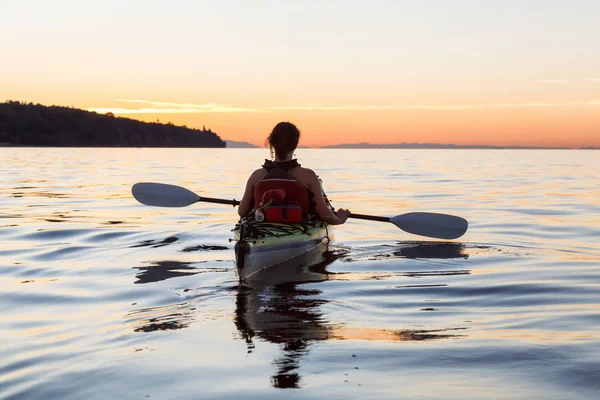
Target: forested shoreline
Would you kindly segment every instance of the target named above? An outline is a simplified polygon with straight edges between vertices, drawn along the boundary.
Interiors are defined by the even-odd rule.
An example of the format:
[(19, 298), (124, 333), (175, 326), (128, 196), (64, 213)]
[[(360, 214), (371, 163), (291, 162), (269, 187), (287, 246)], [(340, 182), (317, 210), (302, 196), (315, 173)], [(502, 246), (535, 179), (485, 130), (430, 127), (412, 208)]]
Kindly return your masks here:
[(35, 146), (58, 147), (225, 147), (225, 141), (209, 129), (191, 129), (184, 126), (177, 126), (171, 123), (144, 122), (128, 118), (116, 117), (112, 113), (102, 114), (75, 108), (60, 106), (52, 106), (14, 101), (0, 102), (0, 146)]

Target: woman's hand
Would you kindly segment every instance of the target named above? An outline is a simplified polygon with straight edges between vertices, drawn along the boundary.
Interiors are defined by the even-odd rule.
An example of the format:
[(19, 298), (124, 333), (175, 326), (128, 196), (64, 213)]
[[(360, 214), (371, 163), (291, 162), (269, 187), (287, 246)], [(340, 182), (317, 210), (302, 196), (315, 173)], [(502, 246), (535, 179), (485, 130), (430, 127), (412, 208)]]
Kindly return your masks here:
[(346, 209), (341, 208), (336, 211), (336, 215), (339, 221), (339, 224), (341, 224), (345, 223), (348, 218), (350, 214), (350, 211)]

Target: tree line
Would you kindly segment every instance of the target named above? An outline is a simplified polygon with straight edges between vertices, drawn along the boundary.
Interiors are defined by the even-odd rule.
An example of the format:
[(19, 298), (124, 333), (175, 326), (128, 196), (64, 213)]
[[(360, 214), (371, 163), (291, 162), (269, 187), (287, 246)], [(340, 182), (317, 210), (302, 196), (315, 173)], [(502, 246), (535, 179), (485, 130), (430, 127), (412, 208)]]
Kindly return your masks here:
[(60, 106), (52, 106), (14, 101), (0, 102), (0, 146), (37, 146), (60, 147), (225, 147), (225, 142), (215, 133), (208, 129), (191, 129), (184, 126), (177, 126), (171, 123), (149, 123), (127, 118), (115, 117), (112, 113), (100, 114), (80, 109)]

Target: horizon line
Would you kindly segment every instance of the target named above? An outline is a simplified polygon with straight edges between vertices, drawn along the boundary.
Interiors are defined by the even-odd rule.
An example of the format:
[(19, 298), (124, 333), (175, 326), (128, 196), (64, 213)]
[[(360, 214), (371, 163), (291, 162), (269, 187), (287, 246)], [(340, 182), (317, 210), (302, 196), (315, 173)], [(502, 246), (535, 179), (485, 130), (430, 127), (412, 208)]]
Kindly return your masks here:
[[(309, 149), (376, 149), (380, 150), (391, 149), (542, 149), (553, 150), (571, 149), (575, 150), (584, 149), (600, 149), (600, 147), (591, 145), (575, 146), (549, 146), (527, 145), (511, 145), (489, 144), (460, 144), (446, 143), (424, 142), (420, 143), (412, 142), (390, 143), (382, 144), (362, 142), (358, 143), (343, 143), (319, 146), (312, 146), (304, 145), (298, 146), (298, 149), (308, 148)], [(265, 147), (256, 145), (253, 143), (245, 141), (239, 141), (222, 138), (226, 142), (231, 142), (236, 144), (249, 145), (254, 147), (245, 147), (248, 148), (265, 149)], [(227, 148), (237, 148), (235, 147), (226, 147)]]

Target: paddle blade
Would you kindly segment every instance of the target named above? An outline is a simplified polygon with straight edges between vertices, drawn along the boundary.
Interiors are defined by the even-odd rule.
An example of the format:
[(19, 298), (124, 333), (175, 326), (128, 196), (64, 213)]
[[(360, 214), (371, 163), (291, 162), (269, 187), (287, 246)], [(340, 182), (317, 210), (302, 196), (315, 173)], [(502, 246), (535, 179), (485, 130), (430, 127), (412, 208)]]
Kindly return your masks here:
[(468, 227), (468, 222), (464, 219), (460, 217), (444, 214), (420, 212), (413, 212), (400, 215), (390, 218), (391, 222), (404, 231), (417, 235), (435, 238), (446, 239), (454, 239), (458, 238), (464, 234)]
[(149, 206), (170, 207), (185, 207), (199, 201), (200, 197), (191, 191), (182, 187), (168, 184), (143, 182), (134, 184), (132, 188), (132, 193), (135, 199), (141, 203)]

